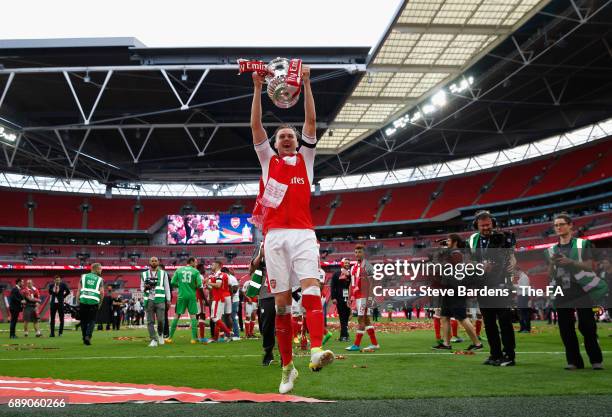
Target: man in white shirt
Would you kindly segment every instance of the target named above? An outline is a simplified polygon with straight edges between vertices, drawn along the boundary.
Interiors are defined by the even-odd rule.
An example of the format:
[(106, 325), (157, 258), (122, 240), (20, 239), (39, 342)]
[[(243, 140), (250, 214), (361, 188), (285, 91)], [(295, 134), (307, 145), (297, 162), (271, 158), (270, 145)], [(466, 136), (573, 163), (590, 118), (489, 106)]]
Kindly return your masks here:
[(517, 307), (519, 311), (520, 323), (520, 328), (519, 333), (531, 333), (531, 316), (530, 297), (526, 295), (521, 295), (522, 291), (521, 288), (526, 288), (530, 287), (530, 281), (527, 274), (517, 266), (516, 268), (515, 277), (517, 277)]
[(229, 270), (228, 274), (230, 290), (232, 295), (231, 298), (231, 316), (232, 320), (233, 332), (232, 341), (236, 341), (240, 340), (240, 334), (239, 319), (238, 314), (240, 301), (239, 292), (239, 283), (237, 279), (234, 274), (234, 270)]

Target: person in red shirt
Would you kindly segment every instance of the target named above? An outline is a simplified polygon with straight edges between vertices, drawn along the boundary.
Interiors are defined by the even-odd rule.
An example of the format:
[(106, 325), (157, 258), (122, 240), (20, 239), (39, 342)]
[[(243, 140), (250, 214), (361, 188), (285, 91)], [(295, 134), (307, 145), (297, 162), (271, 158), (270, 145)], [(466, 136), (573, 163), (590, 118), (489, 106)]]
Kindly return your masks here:
[(358, 315), (358, 329), (356, 333), (356, 337), (353, 345), (346, 348), (349, 351), (360, 351), (360, 346), (364, 333), (368, 333), (372, 344), (365, 349), (372, 350), (377, 350), (380, 348), (375, 333), (375, 329), (370, 320), (371, 310), (370, 306), (372, 301), (371, 292), (371, 281), (373, 273), (373, 267), (365, 258), (365, 248), (361, 243), (355, 246), (355, 251), (356, 262), (351, 269), (351, 287), (349, 292), (351, 295), (351, 302), (355, 302)]
[(23, 315), (24, 325), (24, 337), (28, 337), (28, 324), (32, 322), (36, 333), (36, 337), (41, 337), (39, 322), (39, 315), (38, 310), (41, 300), (39, 291), (33, 284), (33, 280), (26, 280), (26, 287), (21, 291), (26, 301)]
[(268, 278), (275, 297), (276, 314), (275, 323), (277, 339), (283, 367), (279, 393), (291, 392), (298, 375), (292, 361), (292, 324), (291, 320), (292, 286), (302, 287), (302, 305), (306, 312), (306, 322), (311, 338), (311, 354), (309, 368), (314, 371), (319, 371), (334, 361), (334, 352), (322, 349), (324, 322), (321, 294), (318, 281), (319, 269), (317, 241), (310, 213), (310, 197), (313, 178), (316, 141), (316, 115), (315, 104), (310, 82), (310, 68), (302, 65), (297, 75), (303, 79), (305, 119), (301, 138), (296, 128), (285, 124), (278, 128), (270, 142), (262, 121), (262, 109), (261, 102), (262, 88), (265, 78), (263, 74), (253, 72), (254, 93), (251, 110), (251, 126), (253, 142), (262, 170), (263, 191), (258, 197), (254, 216), (261, 208), (263, 223), (264, 245)]
[(226, 326), (231, 330), (233, 329), (232, 308), (232, 287), (230, 281), (231, 272), (228, 267), (222, 266), (221, 271), (227, 279), (223, 283), (222, 287), (223, 291), (224, 302), (224, 306), (222, 319)]
[(199, 338), (198, 341), (202, 343), (208, 343), (208, 339), (205, 336), (205, 318), (206, 320), (205, 308), (207, 304), (206, 297), (205, 293), (203, 288), (198, 288), (196, 291), (196, 296), (198, 311), (196, 317), (198, 320), (198, 329), (199, 333), (198, 334)]
[(249, 282), (248, 278), (244, 283), (242, 290), (244, 295), (245, 325), (245, 330), (246, 338), (250, 339), (252, 338), (257, 339), (254, 333), (254, 329), (255, 323), (257, 319), (256, 315), (258, 303), (258, 297), (249, 297), (246, 295), (250, 280)]
[[(221, 261), (215, 260), (212, 265), (212, 275), (207, 278), (207, 285), (211, 290), (212, 295), (211, 318), (214, 324), (214, 337), (208, 342), (224, 342), (225, 338), (219, 338), (219, 334), (222, 329), (228, 339), (230, 336), (230, 330), (223, 321), (223, 315), (227, 309), (226, 304), (226, 299), (229, 293), (229, 278), (226, 273), (221, 272), (222, 265)], [(231, 304), (230, 306), (230, 314), (231, 312)]]

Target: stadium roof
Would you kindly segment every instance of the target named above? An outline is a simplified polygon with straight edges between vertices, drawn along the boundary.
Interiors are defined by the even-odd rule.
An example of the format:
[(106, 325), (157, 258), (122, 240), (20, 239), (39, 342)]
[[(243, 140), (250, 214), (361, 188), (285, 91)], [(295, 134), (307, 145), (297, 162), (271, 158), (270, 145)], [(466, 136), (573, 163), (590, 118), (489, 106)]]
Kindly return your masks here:
[[(580, 8), (571, 2), (553, 1), (508, 35), (493, 35), (494, 28), (487, 29), (496, 39), (471, 59), (459, 70), (362, 135), (354, 137), (352, 142), (343, 142), (339, 151), (332, 155), (320, 157), (317, 173), (322, 176), (355, 174), (413, 167), (469, 157), (518, 146), (612, 117), (612, 62), (611, 58), (612, 8), (609, 1), (589, 2), (587, 7)], [(375, 84), (375, 72), (368, 72), (347, 102), (352, 102), (371, 76), (371, 85)], [(431, 31), (448, 32), (444, 25), (431, 25)], [(473, 35), (484, 30), (480, 22), (473, 30)], [(402, 32), (391, 30), (389, 35), (403, 36)], [(435, 59), (439, 62), (449, 54), (444, 53)], [(370, 71), (377, 58), (367, 64)], [(331, 129), (333, 139), (337, 136), (336, 129)], [(412, 50), (413, 46), (405, 46), (403, 51)], [(385, 89), (378, 96), (385, 96)]]
[[(256, 178), (259, 170), (253, 150), (249, 124), (252, 84), (250, 74), (238, 76), (236, 60), (240, 58), (257, 58), (267, 62), (280, 56), (299, 57), (313, 68), (312, 79), (318, 95), (317, 112), (322, 130), (336, 113), (364, 69), (369, 47), (321, 48), (147, 48), (134, 38), (82, 39), (5, 41), (0, 44), (0, 123), (20, 136), (16, 148), (4, 142), (3, 147), (17, 153), (5, 161), (7, 171), (72, 178), (93, 178), (105, 183), (128, 181), (236, 181)], [(270, 132), (282, 122), (303, 123), (303, 103), (282, 111), (264, 97), (264, 123)]]
[[(611, 2), (593, 1), (585, 5), (559, 1), (511, 0), (501, 3), (491, 0), (414, 0), (403, 2), (376, 48), (211, 48), (147, 48), (134, 38), (0, 41), (0, 122), (14, 141), (0, 140), (5, 157), (0, 163), (0, 171), (22, 175), (97, 181), (102, 184), (181, 182), (208, 189), (231, 189), (233, 184), (257, 180), (260, 168), (250, 143), (249, 114), (252, 88), (249, 76), (236, 76), (235, 60), (241, 56), (269, 60), (278, 56), (300, 57), (313, 66), (313, 82), (321, 140), (315, 170), (317, 180), (407, 169), (464, 159), (521, 146), (612, 117)], [(302, 104), (288, 110), (277, 109), (264, 97), (264, 121), (270, 131), (281, 122), (302, 123)]]
[(461, 74), (468, 66), (506, 38), (544, 6), (550, 0), (508, 0), (503, 3), (477, 0), (413, 0), (404, 2), (387, 32), (368, 59), (367, 77), (363, 77), (334, 120), (354, 123), (354, 129), (335, 129), (332, 136), (324, 135), (319, 145), (320, 149), (336, 151), (346, 149), (360, 140), (372, 134), (376, 129), (370, 129), (365, 125), (378, 124), (381, 129), (392, 115), (403, 112), (415, 106), (424, 95)]

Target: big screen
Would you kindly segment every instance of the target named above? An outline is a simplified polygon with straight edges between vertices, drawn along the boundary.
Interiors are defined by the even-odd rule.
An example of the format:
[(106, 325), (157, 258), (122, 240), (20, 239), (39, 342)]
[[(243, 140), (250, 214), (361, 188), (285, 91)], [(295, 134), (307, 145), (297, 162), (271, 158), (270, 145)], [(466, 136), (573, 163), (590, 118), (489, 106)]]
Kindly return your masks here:
[(168, 244), (180, 244), (184, 245), (195, 244), (215, 244), (226, 243), (230, 244), (245, 243), (251, 243), (253, 240), (252, 225), (248, 220), (250, 214), (190, 214), (188, 215), (169, 215), (167, 219), (167, 240)]

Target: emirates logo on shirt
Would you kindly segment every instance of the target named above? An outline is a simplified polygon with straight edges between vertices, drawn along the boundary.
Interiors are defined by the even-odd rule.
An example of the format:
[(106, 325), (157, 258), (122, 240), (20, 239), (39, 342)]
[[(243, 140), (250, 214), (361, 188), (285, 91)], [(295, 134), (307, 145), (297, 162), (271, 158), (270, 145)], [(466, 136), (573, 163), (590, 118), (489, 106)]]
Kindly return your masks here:
[(295, 177), (291, 178), (290, 184), (298, 184), (302, 185), (305, 184), (305, 179), (302, 177)]

